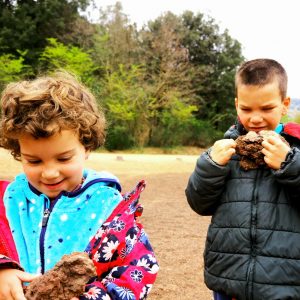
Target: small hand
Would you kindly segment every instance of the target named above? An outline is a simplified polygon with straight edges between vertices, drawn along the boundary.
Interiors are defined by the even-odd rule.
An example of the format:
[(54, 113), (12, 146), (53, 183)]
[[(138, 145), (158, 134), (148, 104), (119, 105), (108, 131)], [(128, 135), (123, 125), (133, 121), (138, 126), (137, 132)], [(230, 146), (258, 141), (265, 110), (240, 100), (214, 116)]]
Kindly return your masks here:
[(24, 272), (19, 270), (13, 269), (2, 269), (4, 270), (0, 270), (0, 300), (26, 300), (23, 290), (23, 282), (30, 282), (39, 275), (35, 275)]
[(235, 155), (236, 142), (232, 139), (223, 139), (215, 142), (211, 149), (210, 156), (213, 161), (220, 165), (226, 165), (232, 156), (234, 153)]
[(265, 155), (264, 159), (267, 165), (271, 168), (275, 170), (276, 170), (280, 169), (281, 165), (281, 163), (285, 161), (287, 155), (290, 150), (290, 148), (287, 144), (282, 141), (279, 135), (275, 136), (270, 136), (265, 139), (262, 143), (263, 148), (261, 152)]

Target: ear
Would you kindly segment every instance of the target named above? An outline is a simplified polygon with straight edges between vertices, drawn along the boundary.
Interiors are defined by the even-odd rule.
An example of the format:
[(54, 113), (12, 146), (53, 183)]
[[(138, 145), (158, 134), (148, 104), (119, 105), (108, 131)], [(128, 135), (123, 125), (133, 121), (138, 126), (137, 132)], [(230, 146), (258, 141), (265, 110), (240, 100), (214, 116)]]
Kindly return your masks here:
[(283, 106), (282, 111), (282, 115), (286, 115), (289, 109), (290, 105), (290, 97), (285, 98), (282, 102)]
[(238, 98), (235, 98), (235, 107), (237, 111), (238, 108)]

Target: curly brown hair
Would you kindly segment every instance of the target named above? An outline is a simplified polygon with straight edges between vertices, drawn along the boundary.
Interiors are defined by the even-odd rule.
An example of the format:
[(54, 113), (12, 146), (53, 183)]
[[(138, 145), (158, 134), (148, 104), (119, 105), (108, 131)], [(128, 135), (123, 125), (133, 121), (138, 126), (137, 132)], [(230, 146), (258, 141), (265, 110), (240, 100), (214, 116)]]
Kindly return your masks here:
[(63, 130), (73, 130), (77, 132), (81, 143), (88, 150), (94, 150), (104, 144), (105, 136), (105, 118), (103, 112), (99, 109), (95, 98), (89, 90), (76, 79), (76, 77), (68, 73), (59, 71), (50, 76), (39, 77), (33, 80), (27, 81), (22, 81), (8, 84), (2, 93), (1, 102), (0, 141), (0, 146), (11, 151), (11, 153), (16, 160), (20, 160), (20, 148), (18, 140), (19, 136), (23, 134), (29, 134), (36, 138), (45, 138), (53, 135)]

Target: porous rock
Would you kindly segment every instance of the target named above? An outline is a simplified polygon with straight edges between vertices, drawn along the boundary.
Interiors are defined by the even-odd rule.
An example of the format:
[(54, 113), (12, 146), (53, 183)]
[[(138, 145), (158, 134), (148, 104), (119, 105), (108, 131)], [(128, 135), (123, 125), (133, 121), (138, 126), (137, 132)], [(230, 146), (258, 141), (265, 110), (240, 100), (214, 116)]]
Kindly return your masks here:
[(50, 270), (41, 276), (33, 280), (27, 288), (25, 294), (26, 300), (69, 300), (73, 297), (79, 297), (84, 291), (86, 283), (94, 276), (96, 276), (96, 270), (94, 265), (87, 253), (81, 252), (75, 252), (69, 255), (64, 255), (60, 261)]
[(240, 155), (241, 159), (240, 160), (240, 166), (245, 170), (249, 170), (258, 168), (266, 165), (264, 158), (264, 154), (260, 151), (263, 149), (262, 142), (265, 139), (270, 136), (279, 136), (287, 145), (288, 143), (284, 138), (273, 131), (264, 130), (257, 133), (253, 131), (249, 131), (246, 135), (239, 136), (236, 140), (237, 145), (236, 146), (236, 153)]

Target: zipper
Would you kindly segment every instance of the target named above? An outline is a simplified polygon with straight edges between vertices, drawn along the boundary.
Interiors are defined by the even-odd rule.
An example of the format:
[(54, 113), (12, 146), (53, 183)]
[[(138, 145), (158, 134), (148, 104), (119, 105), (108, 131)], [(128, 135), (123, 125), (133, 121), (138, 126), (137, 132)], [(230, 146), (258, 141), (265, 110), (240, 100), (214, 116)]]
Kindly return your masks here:
[(262, 171), (258, 169), (255, 176), (254, 185), (251, 202), (251, 210), (250, 231), (250, 243), (251, 248), (250, 253), (250, 261), (247, 272), (246, 285), (246, 299), (248, 300), (252, 300), (253, 296), (252, 289), (253, 291), (253, 270), (256, 258), (256, 243), (257, 235), (256, 237), (257, 221), (257, 210), (258, 190), (259, 178), (261, 177)]
[(50, 210), (46, 208), (44, 211), (42, 222), (42, 227), (48, 226), (47, 225), (50, 214)]
[[(42, 225), (40, 237), (40, 249), (41, 267), (41, 273), (44, 274), (45, 270), (45, 236), (47, 228), (49, 218), (54, 207), (58, 200), (60, 195), (57, 198), (51, 201), (48, 198), (45, 198), (44, 213), (43, 211)], [(50, 205), (48, 203), (49, 200), (50, 202)], [(47, 207), (48, 205), (49, 205), (49, 207)]]

